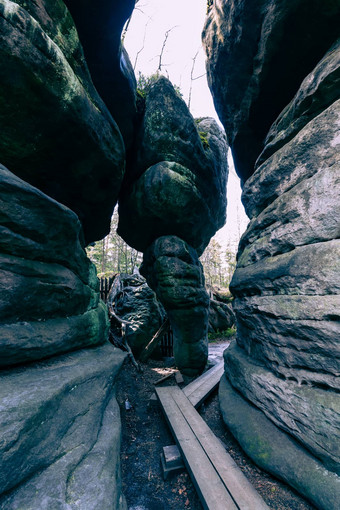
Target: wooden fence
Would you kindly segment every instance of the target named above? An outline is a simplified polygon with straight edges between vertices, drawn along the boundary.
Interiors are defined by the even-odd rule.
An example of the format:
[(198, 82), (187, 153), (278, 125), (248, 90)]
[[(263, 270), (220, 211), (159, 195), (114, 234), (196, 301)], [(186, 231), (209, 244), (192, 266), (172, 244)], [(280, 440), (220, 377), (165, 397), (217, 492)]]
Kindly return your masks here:
[(162, 338), (160, 342), (160, 345), (161, 355), (165, 357), (172, 357), (173, 355), (173, 333), (171, 327), (170, 327), (167, 332)]
[(111, 285), (112, 285), (114, 278), (115, 277), (106, 278), (106, 277), (100, 279), (100, 298), (106, 303), (107, 301)]

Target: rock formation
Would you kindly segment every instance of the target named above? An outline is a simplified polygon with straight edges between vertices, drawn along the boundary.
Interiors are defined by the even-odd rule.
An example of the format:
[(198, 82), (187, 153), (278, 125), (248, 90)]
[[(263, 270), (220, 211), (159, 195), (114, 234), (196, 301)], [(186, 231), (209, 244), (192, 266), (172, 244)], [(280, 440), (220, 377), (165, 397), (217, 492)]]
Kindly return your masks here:
[[(86, 256), (84, 248), (88, 243), (103, 238), (108, 232), (113, 208), (120, 196), (120, 231), (131, 245), (144, 251), (146, 275), (169, 309), (176, 339), (176, 357), (183, 370), (193, 374), (203, 369), (207, 352), (208, 297), (204, 289), (204, 278), (198, 256), (225, 219), (227, 163), (225, 136), (214, 121), (206, 118), (194, 121), (185, 104), (166, 79), (160, 79), (147, 95), (143, 110), (136, 112), (136, 81), (128, 56), (121, 43), (121, 31), (133, 8), (135, 1), (39, 0), (33, 2), (0, 0), (0, 152), (0, 446), (0, 509), (91, 510), (126, 509), (120, 481), (120, 417), (115, 395), (115, 382), (125, 356), (107, 342), (108, 328), (107, 310), (99, 298), (95, 269)], [(154, 293), (144, 285), (140, 298), (146, 305), (155, 305)], [(163, 312), (158, 304), (157, 314), (148, 324), (148, 341)], [(117, 302), (122, 314), (128, 317), (132, 299)], [(136, 352), (141, 348), (140, 339), (136, 333), (130, 340)], [(163, 277), (171, 281), (171, 287), (164, 293)], [(131, 290), (134, 302), (138, 291)]]
[(144, 251), (159, 237), (166, 235), (175, 235), (185, 240), (201, 254), (216, 231), (224, 225), (226, 212), (227, 147), (224, 133), (213, 119), (207, 118), (194, 120), (185, 103), (165, 77), (160, 77), (146, 94), (144, 115), (136, 139), (135, 158), (127, 168), (126, 181), (119, 203), (119, 220), (118, 233), (132, 246), (140, 251)]
[(120, 486), (119, 471), (120, 417), (114, 391), (115, 380), (124, 359), (124, 354), (106, 342), (108, 325), (106, 308), (99, 298), (95, 268), (85, 255), (81, 225), (76, 214), (0, 166), (0, 317), (0, 427), (1, 431), (0, 454), (0, 508), (4, 510), (24, 508), (28, 510), (57, 508), (125, 508)]
[(209, 332), (215, 333), (224, 331), (234, 326), (235, 322), (235, 316), (231, 306), (227, 304), (212, 298), (210, 298), (209, 309)]
[(105, 305), (99, 300), (98, 285), (95, 268), (86, 256), (83, 245), (81, 225), (75, 213), (17, 177), (0, 165), (0, 199), (1, 203), (0, 218), (0, 249), (1, 253), (0, 306), (1, 321), (0, 326), (0, 366), (3, 367), (45, 358), (79, 348), (104, 343), (107, 336), (108, 323)]
[(31, 2), (0, 0), (0, 98), (2, 106), (0, 116), (2, 134), (0, 144), (1, 162), (15, 174), (76, 212), (82, 223), (87, 244), (103, 237), (109, 232), (112, 211), (117, 199), (124, 173), (125, 148), (120, 131), (92, 82), (74, 24), (62, 0)]
[[(108, 305), (112, 307), (116, 316), (127, 323), (124, 333), (125, 339), (129, 345), (135, 357), (138, 357), (159, 329), (166, 317), (165, 311), (160, 303), (157, 299), (155, 292), (149, 287), (145, 279), (141, 275), (137, 274), (130, 275), (122, 273), (116, 276), (111, 288), (108, 300)], [(122, 336), (121, 323), (116, 326), (118, 336)], [(114, 323), (114, 318), (110, 320)]]
[(135, 4), (135, 0), (103, 0), (96, 2), (89, 0), (65, 0), (65, 3), (74, 19), (94, 85), (117, 123), (124, 140), (126, 150), (130, 150), (134, 137), (136, 114), (136, 79), (128, 55), (121, 42), (121, 34), (124, 24), (131, 14)]
[[(1, 103), (0, 232), (0, 510), (19, 509), (126, 509), (126, 504), (121, 491), (120, 472), (120, 417), (115, 395), (115, 382), (126, 355), (107, 342), (108, 326), (107, 309), (100, 300), (95, 268), (87, 258), (84, 247), (87, 242), (101, 238), (108, 232), (112, 211), (119, 193), (125, 170), (125, 148), (121, 132), (92, 82), (73, 20), (62, 0), (32, 2), (0, 0), (0, 99)], [(126, 95), (128, 104), (126, 122), (131, 124), (136, 104)], [(117, 16), (117, 34), (125, 20)]]
[[(240, 243), (237, 268), (231, 285), (237, 324), (237, 342), (225, 352), (226, 380), (221, 386), (220, 397), (225, 420), (249, 455), (262, 466), (289, 483), (321, 509), (334, 510), (340, 506), (340, 400), (339, 396), (340, 350), (340, 278), (340, 150), (340, 108), (339, 91), (340, 49), (339, 36), (340, 2), (309, 2), (229, 1), (215, 0), (205, 27), (204, 38), (208, 56), (208, 71), (215, 102), (233, 152), (236, 169), (244, 182), (242, 200), (251, 222)], [(280, 455), (280, 448), (287, 448), (287, 456)], [(253, 425), (254, 419), (262, 426)]]
[(205, 289), (202, 265), (199, 261), (195, 250), (182, 240), (175, 236), (165, 236), (156, 240), (145, 253), (141, 271), (146, 277), (152, 289), (154, 289), (159, 299), (166, 309), (173, 330), (174, 340), (174, 356), (178, 367), (181, 372), (190, 376), (202, 372), (206, 364), (208, 351), (207, 336), (209, 309), (209, 297)]
[(254, 2), (250, 0), (215, 0), (207, 20), (203, 35), (207, 56), (207, 65), (208, 79), (217, 111), (225, 128), (237, 170), (243, 182), (254, 172), (254, 163), (264, 147), (264, 141), (271, 125), (296, 93), (302, 81), (317, 64), (339, 35), (339, 4), (337, 0), (325, 3), (320, 0), (297, 0), (293, 2), (284, 1), (260, 0)]
[(224, 224), (226, 207), (227, 147), (224, 134), (213, 119), (206, 118), (194, 120), (184, 102), (167, 79), (161, 76), (146, 93), (144, 113), (136, 138), (135, 154), (128, 166), (119, 204), (119, 221), (118, 232), (128, 244), (144, 253), (143, 274), (166, 310), (174, 333), (174, 351), (176, 363), (183, 373), (194, 375), (202, 371), (207, 359), (207, 337), (209, 298), (204, 287), (204, 276), (198, 257), (203, 251), (216, 231)]

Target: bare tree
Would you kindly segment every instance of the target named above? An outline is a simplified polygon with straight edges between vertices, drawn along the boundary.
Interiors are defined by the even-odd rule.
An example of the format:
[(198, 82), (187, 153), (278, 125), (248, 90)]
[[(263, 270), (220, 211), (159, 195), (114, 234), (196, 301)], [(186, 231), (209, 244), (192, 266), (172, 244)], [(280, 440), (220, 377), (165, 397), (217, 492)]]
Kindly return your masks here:
[(135, 11), (137, 10), (143, 13), (145, 12), (140, 8), (136, 7), (137, 3), (141, 0), (135, 0), (135, 5), (133, 10), (130, 16), (126, 22), (122, 32), (122, 34), (121, 39), (123, 43), (127, 32), (132, 18)]
[(136, 54), (133, 68), (134, 70), (135, 71), (140, 53), (144, 50), (146, 38), (147, 30), (148, 25), (152, 19), (153, 18), (149, 17), (144, 29), (144, 34), (142, 43), (142, 47), (140, 48)]
[(188, 108), (190, 109), (193, 82), (201, 78), (207, 74), (205, 73), (204, 73), (196, 77), (194, 77), (194, 71), (196, 63), (196, 60), (200, 51), (201, 48), (199, 48), (196, 53), (192, 59), (192, 64), (190, 76), (190, 84), (188, 100)]
[(168, 64), (163, 64), (163, 62), (162, 62), (165, 49), (170, 33), (176, 28), (177, 28), (177, 24), (176, 26), (174, 26), (165, 32), (165, 34), (161, 50), (160, 54), (156, 56), (159, 58), (157, 71), (155, 72), (160, 73), (162, 69), (162, 67), (163, 67)]

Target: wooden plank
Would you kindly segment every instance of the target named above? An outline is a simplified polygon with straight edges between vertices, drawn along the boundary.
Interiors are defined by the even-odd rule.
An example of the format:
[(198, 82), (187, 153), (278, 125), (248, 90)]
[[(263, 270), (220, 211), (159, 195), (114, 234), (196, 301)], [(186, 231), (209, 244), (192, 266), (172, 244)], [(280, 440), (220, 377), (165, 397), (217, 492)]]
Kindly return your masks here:
[(187, 468), (198, 493), (204, 508), (208, 510), (237, 510), (238, 508), (235, 504), (206, 454), (201, 445), (175, 401), (169, 387), (157, 388), (156, 392), (162, 406), (165, 415)]
[(166, 319), (155, 334), (147, 345), (143, 350), (140, 356), (140, 361), (144, 362), (145, 361), (149, 358), (156, 347), (160, 339), (169, 326), (169, 321), (170, 320)]
[(190, 401), (194, 407), (198, 407), (211, 393), (215, 389), (219, 382), (224, 371), (224, 362), (222, 361), (217, 364), (184, 388), (183, 387), (183, 391), (186, 396)]
[(269, 508), (245, 476), (231, 457), (225, 450), (224, 447), (192, 405), (182, 391), (177, 387), (168, 387), (169, 392), (181, 411), (212, 464), (215, 468), (224, 484), (227, 488), (233, 499), (237, 503), (239, 510), (264, 510)]
[(196, 389), (201, 386), (202, 382), (209, 379), (211, 376), (213, 374), (220, 370), (220, 368), (224, 366), (224, 362), (222, 361), (217, 364), (195, 379), (189, 384), (186, 386), (187, 394), (191, 393)]

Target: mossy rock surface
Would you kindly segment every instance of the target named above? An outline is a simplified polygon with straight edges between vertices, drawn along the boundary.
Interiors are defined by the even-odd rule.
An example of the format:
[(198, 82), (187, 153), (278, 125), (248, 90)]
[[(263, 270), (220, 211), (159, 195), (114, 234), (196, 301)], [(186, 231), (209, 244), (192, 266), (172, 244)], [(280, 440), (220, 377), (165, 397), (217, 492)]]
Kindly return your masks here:
[(89, 346), (101, 344), (106, 341), (108, 332), (108, 316), (106, 306), (99, 299), (99, 284), (94, 266), (86, 256), (82, 230), (79, 220), (73, 212), (17, 177), (0, 165), (0, 194), (1, 198), (0, 227), (0, 316), (0, 366), (3, 367), (45, 358)]
[(203, 269), (195, 250), (183, 240), (175, 236), (163, 236), (153, 243), (145, 253), (141, 271), (167, 312), (174, 335), (174, 353), (176, 364), (183, 374), (194, 376), (202, 372), (206, 364), (208, 351), (208, 342), (207, 338), (209, 307), (209, 297), (205, 289)]
[(37, 4), (31, 2), (25, 7), (7, 0), (0, 0), (0, 28), (2, 36), (0, 43), (0, 123), (2, 135), (0, 140), (1, 160), (12, 172), (76, 212), (82, 223), (87, 243), (102, 238), (109, 229), (112, 211), (117, 199), (125, 168), (125, 147), (118, 127), (93, 85), (72, 18), (61, 0)]
[(118, 232), (130, 245), (141, 251), (145, 251), (152, 242), (163, 235), (175, 235), (183, 239), (201, 253), (217, 230), (223, 226), (226, 216), (226, 184), (228, 172), (227, 155), (227, 145), (224, 133), (213, 119), (205, 118), (194, 120), (185, 103), (168, 80), (161, 75), (148, 89), (145, 95), (145, 108), (142, 122), (136, 138), (136, 147), (135, 154), (128, 164), (124, 190), (121, 195), (119, 212), (120, 218)]
[(219, 385), (219, 399), (223, 418), (227, 426), (250, 458), (259, 466), (290, 485), (321, 510), (337, 510), (340, 497), (340, 478), (333, 472), (328, 470), (314, 457), (289, 435), (278, 428), (257, 408), (244, 398), (232, 386), (224, 374)]

